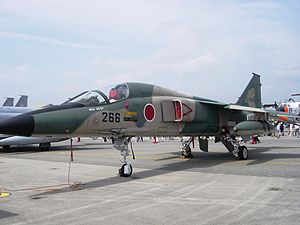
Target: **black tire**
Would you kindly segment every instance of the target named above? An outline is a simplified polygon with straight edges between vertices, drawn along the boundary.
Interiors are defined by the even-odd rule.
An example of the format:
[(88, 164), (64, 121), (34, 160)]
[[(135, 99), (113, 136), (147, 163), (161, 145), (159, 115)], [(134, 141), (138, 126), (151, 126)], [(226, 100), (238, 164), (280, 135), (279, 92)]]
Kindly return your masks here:
[(182, 152), (182, 156), (184, 156), (186, 158), (192, 158), (193, 157), (191, 149), (191, 147), (187, 147), (185, 151), (184, 149)]
[(5, 145), (1, 147), (5, 150), (8, 150), (10, 147), (10, 145)]
[(129, 164), (129, 173), (125, 174), (125, 166), (127, 166), (127, 164), (123, 164), (121, 168), (119, 170), (119, 175), (122, 177), (127, 177), (131, 176), (133, 171), (132, 166), (133, 165)]
[(241, 146), (239, 147), (238, 158), (241, 160), (246, 160), (248, 157), (248, 150), (245, 146)]

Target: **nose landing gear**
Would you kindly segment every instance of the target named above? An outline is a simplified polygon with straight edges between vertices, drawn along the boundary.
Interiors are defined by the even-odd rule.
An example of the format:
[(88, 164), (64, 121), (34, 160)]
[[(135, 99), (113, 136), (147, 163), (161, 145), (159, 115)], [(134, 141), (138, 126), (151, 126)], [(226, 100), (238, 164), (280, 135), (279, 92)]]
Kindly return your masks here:
[(114, 145), (112, 146), (116, 149), (119, 150), (121, 155), (120, 160), (122, 164), (121, 168), (119, 170), (119, 175), (122, 177), (130, 177), (133, 171), (132, 165), (128, 162), (127, 157), (129, 154), (128, 144), (131, 138), (129, 137), (118, 137), (116, 140)]

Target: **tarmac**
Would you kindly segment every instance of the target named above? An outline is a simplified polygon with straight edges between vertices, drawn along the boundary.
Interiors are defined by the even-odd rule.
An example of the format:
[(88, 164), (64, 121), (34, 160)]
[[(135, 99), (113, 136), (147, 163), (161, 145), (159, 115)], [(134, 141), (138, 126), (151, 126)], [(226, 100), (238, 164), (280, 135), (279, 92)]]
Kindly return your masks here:
[(118, 176), (118, 170), (120, 166), (119, 153), (108, 143), (104, 143), (102, 139), (94, 140), (83, 137), (79, 143), (74, 142), (73, 153), (74, 161), (70, 164), (70, 147), (69, 141), (55, 143), (50, 151), (40, 151), (37, 146), (16, 147), (8, 151), (1, 150), (0, 155), (0, 224), (109, 224), (113, 225), (124, 224), (154, 224), (190, 224), (241, 224), (245, 225), (264, 224), (280, 225), (285, 224), (300, 224), (300, 138), (283, 136), (279, 139), (270, 137), (261, 138), (261, 143), (253, 145), (247, 144), (249, 155), (248, 160), (240, 161), (236, 159), (219, 143), (209, 142), (209, 153), (201, 152), (197, 145), (193, 151), (194, 158), (188, 159), (180, 159), (180, 150), (181, 144), (179, 139), (164, 141), (154, 144), (148, 138), (143, 142), (133, 142), (133, 148), (137, 159), (130, 158), (134, 170), (132, 176), (127, 178)]

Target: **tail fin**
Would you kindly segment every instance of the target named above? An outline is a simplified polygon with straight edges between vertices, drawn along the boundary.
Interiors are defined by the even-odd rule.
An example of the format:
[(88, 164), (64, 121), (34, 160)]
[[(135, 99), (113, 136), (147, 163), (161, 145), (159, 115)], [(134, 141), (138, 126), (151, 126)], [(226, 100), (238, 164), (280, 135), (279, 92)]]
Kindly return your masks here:
[(12, 107), (14, 103), (14, 98), (10, 97), (7, 97), (4, 103), (3, 102), (3, 106), (8, 106)]
[(242, 94), (239, 98), (236, 104), (238, 105), (250, 107), (260, 108), (262, 107), (261, 98), (261, 90), (260, 75), (253, 73), (252, 72), (253, 76), (252, 79), (251, 79), (246, 88)]
[(21, 95), (21, 96), (16, 105), (14, 106), (17, 107), (27, 107), (28, 100), (28, 96), (24, 95)]

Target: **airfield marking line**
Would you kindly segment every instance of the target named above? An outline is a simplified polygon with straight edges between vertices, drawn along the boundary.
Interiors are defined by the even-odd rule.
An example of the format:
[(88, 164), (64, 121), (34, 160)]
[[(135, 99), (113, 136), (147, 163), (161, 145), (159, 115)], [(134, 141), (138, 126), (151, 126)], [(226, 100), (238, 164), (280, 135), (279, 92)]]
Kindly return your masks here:
[(10, 193), (6, 192), (0, 192), (0, 197), (7, 197), (11, 195)]

